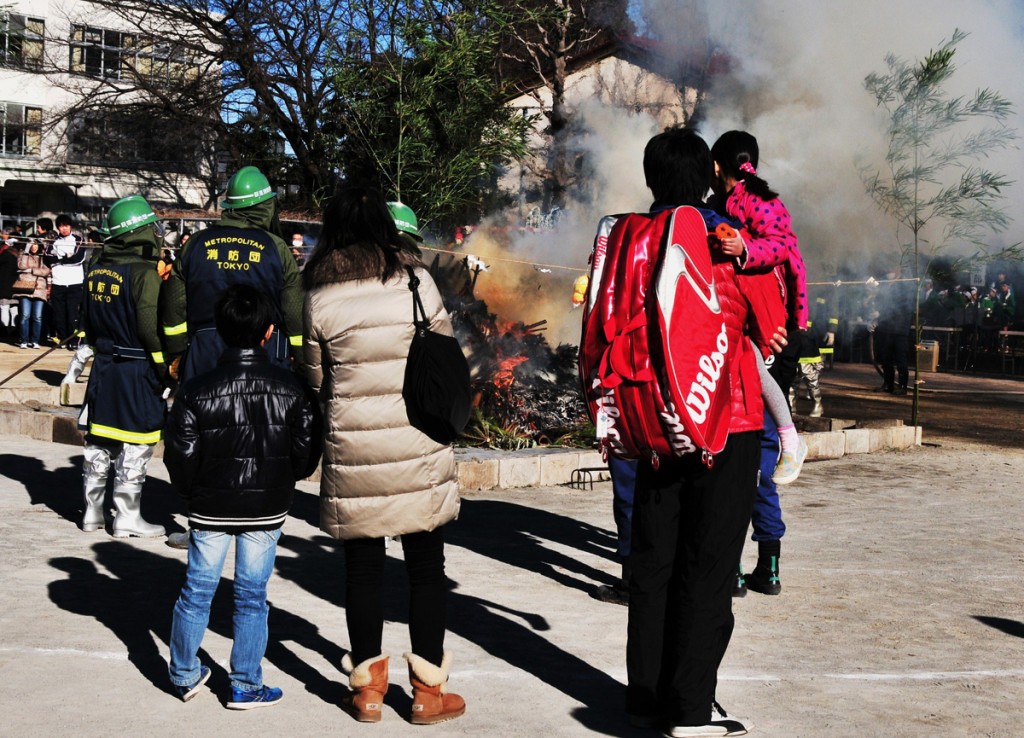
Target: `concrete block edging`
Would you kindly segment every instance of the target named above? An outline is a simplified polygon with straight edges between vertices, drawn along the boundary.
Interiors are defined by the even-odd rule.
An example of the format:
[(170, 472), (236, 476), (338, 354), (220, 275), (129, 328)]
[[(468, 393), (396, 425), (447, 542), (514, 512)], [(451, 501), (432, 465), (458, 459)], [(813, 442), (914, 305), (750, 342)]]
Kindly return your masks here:
[[(570, 484), (574, 470), (607, 467), (598, 451), (568, 448), (540, 448), (517, 451), (498, 451), (487, 449), (456, 449), (459, 486), (465, 490), (511, 489), (536, 486), (557, 486)], [(849, 428), (844, 430), (801, 434), (807, 443), (809, 451), (807, 460), (834, 459), (847, 454), (906, 449), (921, 444), (922, 427), (898, 425), (883, 427)], [(0, 410), (0, 435), (17, 435), (44, 441), (76, 445), (83, 443), (83, 436), (74, 426), (74, 417), (8, 405)], [(594, 481), (607, 480), (607, 475), (594, 474)], [(318, 479), (320, 474), (315, 474), (311, 481)]]

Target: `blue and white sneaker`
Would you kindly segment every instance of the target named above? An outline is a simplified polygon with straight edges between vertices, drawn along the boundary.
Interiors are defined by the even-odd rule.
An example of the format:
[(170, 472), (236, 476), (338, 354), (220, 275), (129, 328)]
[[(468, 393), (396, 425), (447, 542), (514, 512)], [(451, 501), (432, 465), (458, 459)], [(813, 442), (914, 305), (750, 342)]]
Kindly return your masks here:
[(252, 691), (245, 691), (232, 687), (232, 699), (226, 705), (227, 709), (245, 710), (275, 705), (283, 699), (283, 693), (281, 689), (264, 686), (258, 690)]
[(180, 686), (182, 685), (174, 685), (174, 692), (183, 702), (187, 702), (197, 696), (199, 688), (207, 682), (211, 675), (211, 669), (205, 666), (200, 666), (200, 676), (196, 682), (190, 685)]

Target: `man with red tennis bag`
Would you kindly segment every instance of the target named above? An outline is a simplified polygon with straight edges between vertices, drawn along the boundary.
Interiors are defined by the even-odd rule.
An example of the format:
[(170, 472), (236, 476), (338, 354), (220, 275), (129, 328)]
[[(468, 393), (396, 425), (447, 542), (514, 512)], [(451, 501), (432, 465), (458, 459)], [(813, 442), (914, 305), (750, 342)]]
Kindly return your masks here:
[[(603, 451), (621, 458), (646, 458), (656, 469), (661, 458), (677, 458), (699, 451), (708, 466), (725, 445), (731, 418), (729, 357), (733, 354), (714, 279), (708, 227), (705, 217), (717, 217), (689, 206), (651, 213), (607, 216), (600, 221), (592, 258), (579, 359), (579, 368), (587, 406)], [(750, 327), (756, 343), (767, 345), (756, 325), (783, 325), (776, 317), (776, 304), (785, 311), (774, 277), (764, 274), (760, 299), (747, 300), (755, 315)]]
[(701, 449), (706, 462), (725, 445), (730, 420), (728, 338), (714, 284), (707, 228), (700, 212), (688, 206), (651, 213), (602, 218), (596, 239), (584, 316), (579, 365), (587, 405), (604, 451), (625, 458), (648, 458), (656, 468), (661, 457), (680, 457)]

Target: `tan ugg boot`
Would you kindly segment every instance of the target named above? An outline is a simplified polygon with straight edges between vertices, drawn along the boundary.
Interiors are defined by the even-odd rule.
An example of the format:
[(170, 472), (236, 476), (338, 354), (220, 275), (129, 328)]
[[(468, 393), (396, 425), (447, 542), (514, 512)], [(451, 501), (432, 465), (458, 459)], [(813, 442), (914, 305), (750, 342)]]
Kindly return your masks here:
[(413, 702), (410, 723), (420, 725), (428, 725), (457, 718), (465, 713), (465, 702), (461, 696), (447, 692), (447, 684), (452, 657), (450, 652), (445, 652), (439, 667), (412, 653), (406, 653), (405, 657), (408, 661), (410, 681), (413, 689)]
[(379, 722), (381, 718), (381, 710), (385, 695), (388, 689), (388, 656), (381, 655), (367, 660), (353, 667), (350, 655), (346, 654), (342, 661), (342, 668), (349, 673), (349, 685), (353, 693), (342, 700), (342, 708), (360, 722)]

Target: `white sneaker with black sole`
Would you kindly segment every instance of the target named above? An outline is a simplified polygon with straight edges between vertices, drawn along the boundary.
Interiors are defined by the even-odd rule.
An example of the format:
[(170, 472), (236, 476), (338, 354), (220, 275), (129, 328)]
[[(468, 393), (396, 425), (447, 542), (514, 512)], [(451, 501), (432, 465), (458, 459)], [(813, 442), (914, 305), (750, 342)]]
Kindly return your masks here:
[(711, 736), (739, 736), (746, 735), (753, 726), (752, 722), (741, 718), (728, 716), (724, 710), (717, 702), (712, 702), (711, 721), (705, 725), (687, 726), (689, 725), (670, 726), (665, 734), (673, 738), (701, 738)]

